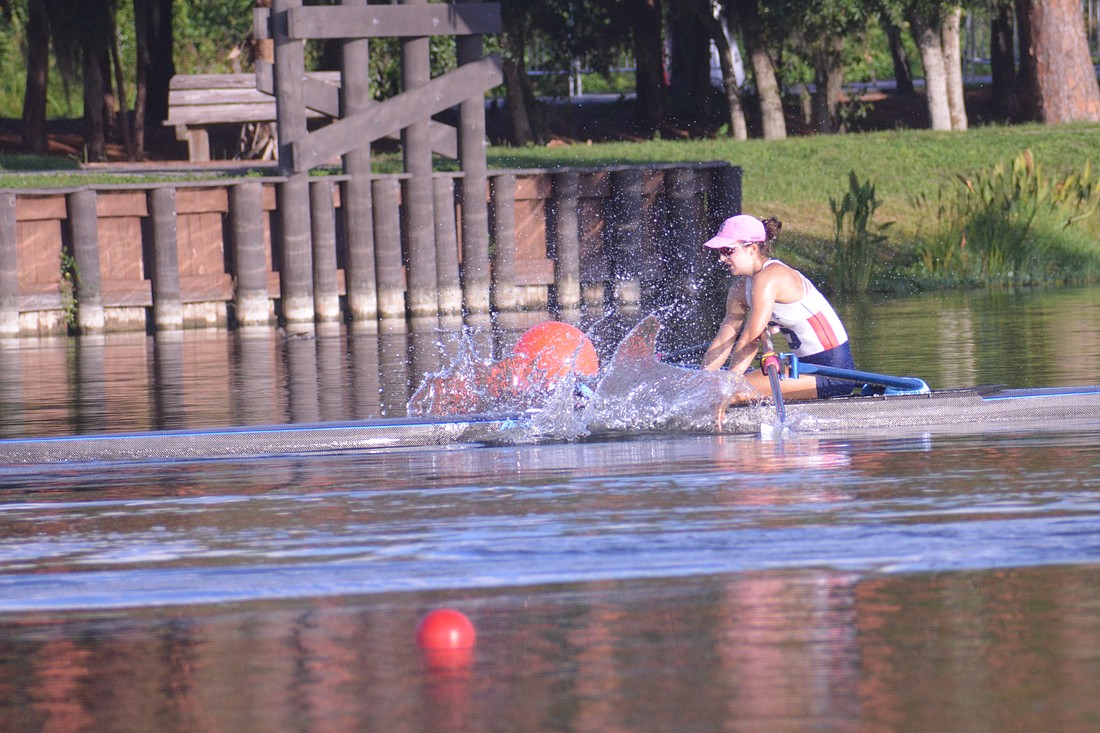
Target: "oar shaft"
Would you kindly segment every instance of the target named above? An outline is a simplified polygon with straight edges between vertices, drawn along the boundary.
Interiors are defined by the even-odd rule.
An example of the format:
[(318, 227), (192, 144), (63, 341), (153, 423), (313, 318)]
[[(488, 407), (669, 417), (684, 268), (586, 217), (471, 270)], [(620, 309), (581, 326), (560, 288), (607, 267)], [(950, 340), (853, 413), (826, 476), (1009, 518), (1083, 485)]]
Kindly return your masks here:
[(791, 376), (796, 378), (801, 374), (815, 374), (821, 376), (847, 380), (858, 383), (866, 383), (878, 385), (907, 393), (926, 393), (930, 390), (924, 380), (914, 377), (902, 377), (875, 373), (858, 370), (818, 365), (800, 361), (796, 357), (790, 356)]

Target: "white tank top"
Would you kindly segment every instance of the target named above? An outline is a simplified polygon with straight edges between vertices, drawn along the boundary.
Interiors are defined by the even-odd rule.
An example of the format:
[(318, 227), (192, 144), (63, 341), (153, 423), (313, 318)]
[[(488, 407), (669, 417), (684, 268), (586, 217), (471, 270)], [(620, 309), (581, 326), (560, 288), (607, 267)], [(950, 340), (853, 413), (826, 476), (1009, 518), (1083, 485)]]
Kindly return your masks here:
[[(774, 303), (770, 324), (778, 325), (794, 354), (801, 357), (820, 353), (845, 343), (849, 338), (839, 317), (826, 299), (801, 272), (797, 272), (803, 284), (803, 297), (792, 303)], [(746, 279), (745, 293), (746, 301), (752, 307), (751, 293), (752, 279)], [(764, 263), (764, 267), (781, 261), (771, 258)]]

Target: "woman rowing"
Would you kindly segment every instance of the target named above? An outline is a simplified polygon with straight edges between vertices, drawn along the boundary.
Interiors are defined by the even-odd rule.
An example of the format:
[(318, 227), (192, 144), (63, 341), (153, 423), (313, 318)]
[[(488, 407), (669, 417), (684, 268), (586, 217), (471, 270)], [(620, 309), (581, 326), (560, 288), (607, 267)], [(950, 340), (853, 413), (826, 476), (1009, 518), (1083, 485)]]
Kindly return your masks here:
[[(803, 274), (771, 256), (770, 242), (778, 235), (782, 225), (775, 217), (762, 221), (747, 214), (726, 219), (714, 237), (705, 243), (706, 247), (717, 251), (719, 258), (738, 279), (729, 289), (725, 317), (703, 358), (702, 367), (713, 372), (729, 362), (729, 371), (745, 375), (746, 391), (738, 395), (735, 404), (771, 395), (767, 373), (760, 371), (746, 373), (757, 353), (760, 339), (777, 330), (784, 335), (793, 354), (805, 363), (850, 369), (854, 367), (846, 331), (835, 311), (825, 298)], [(849, 381), (801, 374), (798, 378), (784, 378), (781, 383), (783, 399), (802, 400), (850, 394), (853, 386)]]

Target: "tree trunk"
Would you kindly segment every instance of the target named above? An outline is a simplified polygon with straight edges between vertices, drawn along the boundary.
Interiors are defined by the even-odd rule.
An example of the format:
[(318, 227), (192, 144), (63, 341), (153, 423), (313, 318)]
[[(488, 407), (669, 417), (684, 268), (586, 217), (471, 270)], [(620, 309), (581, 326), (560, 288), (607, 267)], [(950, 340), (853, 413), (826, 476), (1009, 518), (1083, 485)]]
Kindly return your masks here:
[(507, 101), (512, 129), (512, 144), (520, 148), (534, 142), (535, 136), (527, 103), (526, 84), (526, 70), (524, 58), (526, 46), (526, 32), (527, 20), (521, 8), (515, 8), (509, 13), (509, 5), (502, 7), (503, 33), (501, 38), (503, 75)]
[(991, 24), (990, 56), (992, 80), (991, 85), (993, 108), (994, 113), (1001, 117), (1010, 119), (1016, 116), (1019, 110), (1017, 91), (1014, 46), (1014, 32), (1012, 19), (1013, 7), (1012, 2), (1000, 2), (993, 9)]
[(681, 3), (672, 5), (669, 19), (670, 33), (672, 39), (670, 96), (677, 111), (678, 122), (694, 135), (706, 129), (708, 117), (708, 94), (710, 90), (710, 72), (709, 35), (698, 22), (697, 16)]
[(951, 118), (947, 91), (946, 74), (939, 25), (918, 11), (911, 10), (908, 14), (912, 34), (920, 52), (925, 78), (925, 92), (932, 130), (951, 130)]
[(650, 132), (656, 130), (663, 121), (666, 111), (667, 80), (663, 53), (661, 0), (634, 0), (629, 12), (632, 23), (636, 72), (635, 73), (636, 109), (639, 116)]
[(887, 37), (892, 60), (897, 93), (900, 95), (911, 96), (915, 93), (912, 70), (899, 27), (891, 19), (883, 18), (883, 26)]
[(111, 64), (115, 71), (115, 80), (118, 111), (117, 124), (122, 137), (128, 160), (135, 161), (139, 158), (131, 132), (131, 122), (126, 100), (125, 83), (125, 72), (122, 66), (119, 50), (119, 42), (117, 30), (112, 17), (111, 28), (111, 39), (110, 54)]
[(1017, 89), (1021, 115), (1026, 120), (1039, 120), (1041, 116), (1038, 87), (1036, 61), (1030, 51), (1032, 44), (1030, 13), (1031, 0), (1016, 0), (1016, 16), (1018, 52)]
[[(759, 100), (764, 139), (782, 139), (787, 137), (787, 133), (781, 91), (778, 81), (774, 59), (768, 49), (757, 7), (756, 0), (750, 0), (736, 5), (737, 24), (740, 25), (750, 59)], [(732, 3), (727, 5), (732, 18), (734, 12)]]
[(1044, 0), (1029, 3), (1031, 42), (1028, 54), (1034, 59), (1040, 118), (1044, 123), (1051, 124), (1075, 121), (1100, 121), (1100, 91), (1091, 59), (1079, 0)]
[[(140, 111), (149, 129), (159, 129), (168, 114), (168, 99), (170, 80), (174, 76), (172, 4), (171, 0), (135, 0), (135, 22), (141, 24), (137, 29), (137, 40), (140, 45), (144, 37), (146, 59), (143, 65), (139, 58), (139, 71), (144, 66), (144, 84), (135, 90), (139, 100), (135, 102), (135, 112)], [(137, 17), (137, 4), (143, 6), (144, 20), (139, 21)]]
[(740, 86), (737, 81), (734, 69), (733, 57), (725, 23), (713, 16), (709, 2), (693, 2), (692, 7), (701, 25), (707, 29), (710, 39), (714, 43), (718, 54), (726, 100), (728, 105), (730, 136), (737, 140), (747, 140), (748, 136)]
[(104, 113), (105, 88), (101, 55), (86, 47), (82, 53), (84, 121), (85, 128), (84, 133), (86, 156), (89, 161), (102, 161), (106, 159), (106, 125)]
[(962, 8), (957, 6), (945, 10), (941, 30), (941, 46), (943, 53), (951, 130), (964, 131), (968, 126), (962, 74), (960, 27)]
[(812, 99), (813, 119), (812, 123), (815, 130), (821, 133), (835, 133), (841, 130), (841, 124), (838, 112), (843, 80), (843, 66), (841, 56), (843, 49), (843, 37), (836, 35), (815, 42), (812, 54), (815, 76), (815, 88)]
[(134, 0), (135, 52), (136, 59), (135, 76), (135, 96), (133, 118), (134, 148), (143, 157), (145, 148), (145, 121), (147, 100), (148, 74), (150, 60), (148, 42), (148, 0)]
[(25, 93), (22, 118), (23, 124), (23, 145), (29, 152), (44, 154), (48, 152), (48, 139), (46, 125), (46, 111), (49, 59), (49, 23), (42, 0), (30, 0), (28, 7), (28, 19), (26, 28), (27, 46), (27, 63)]

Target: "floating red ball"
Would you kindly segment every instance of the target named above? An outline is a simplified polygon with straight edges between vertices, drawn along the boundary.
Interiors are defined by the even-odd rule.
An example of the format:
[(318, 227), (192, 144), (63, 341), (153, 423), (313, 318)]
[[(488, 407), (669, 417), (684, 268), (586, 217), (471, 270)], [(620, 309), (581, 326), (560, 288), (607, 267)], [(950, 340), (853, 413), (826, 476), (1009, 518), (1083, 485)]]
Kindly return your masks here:
[(425, 649), (466, 649), (473, 647), (476, 637), (476, 632), (472, 623), (466, 615), (454, 609), (444, 608), (434, 610), (425, 615), (418, 624), (416, 635), (418, 644)]
[(513, 355), (529, 361), (545, 374), (548, 379), (555, 380), (564, 375), (572, 368), (579, 376), (593, 376), (598, 372), (599, 360), (594, 345), (584, 332), (572, 325), (556, 321), (546, 321), (533, 326), (520, 336), (513, 349)]

